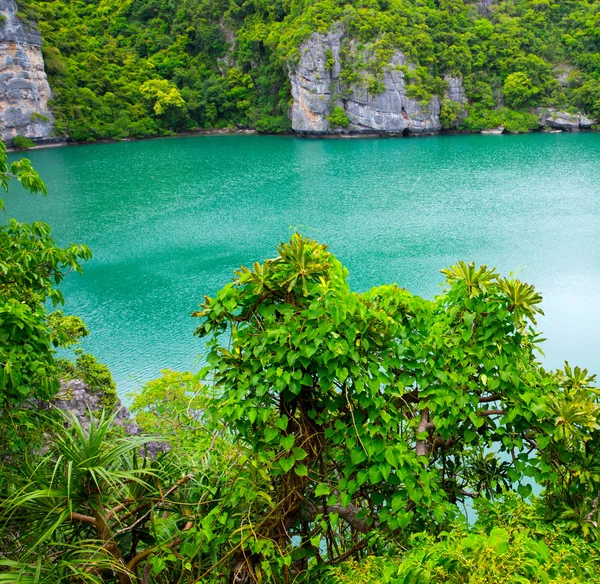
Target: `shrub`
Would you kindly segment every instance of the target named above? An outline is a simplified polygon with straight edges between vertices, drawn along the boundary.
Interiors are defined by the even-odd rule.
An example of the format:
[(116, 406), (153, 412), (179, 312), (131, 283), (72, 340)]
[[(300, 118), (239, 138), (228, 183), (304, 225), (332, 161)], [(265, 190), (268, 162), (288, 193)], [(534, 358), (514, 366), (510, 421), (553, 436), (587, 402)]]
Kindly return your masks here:
[(21, 150), (26, 150), (35, 146), (34, 141), (29, 138), (22, 136), (18, 135), (13, 138), (13, 144), (14, 148)]
[(343, 108), (339, 106), (335, 106), (332, 111), (330, 115), (326, 116), (327, 121), (333, 126), (342, 127), (347, 127), (350, 121), (346, 113)]

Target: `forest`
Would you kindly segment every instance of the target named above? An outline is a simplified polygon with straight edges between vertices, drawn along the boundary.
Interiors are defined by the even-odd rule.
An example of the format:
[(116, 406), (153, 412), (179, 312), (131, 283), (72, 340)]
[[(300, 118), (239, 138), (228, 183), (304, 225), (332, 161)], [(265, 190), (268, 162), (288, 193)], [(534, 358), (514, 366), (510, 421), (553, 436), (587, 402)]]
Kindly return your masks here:
[[(600, 583), (599, 531), (600, 507), (600, 393), (594, 374), (566, 362), (561, 370), (546, 370), (540, 362), (543, 340), (536, 320), (542, 312), (542, 296), (533, 286), (485, 266), (459, 262), (441, 271), (445, 286), (435, 299), (425, 299), (391, 283), (359, 293), (349, 288), (348, 271), (325, 245), (297, 233), (273, 248), (273, 258), (238, 269), (213, 297), (198, 298), (195, 335), (206, 342), (204, 365), (196, 372), (166, 371), (140, 388), (129, 407), (139, 430), (131, 433), (123, 423), (109, 370), (77, 346), (88, 331), (79, 317), (65, 314), (59, 284), (84, 269), (93, 252), (82, 243), (59, 247), (46, 223), (19, 223), (1, 201), (7, 220), (0, 228), (0, 583), (236, 584), (293, 583)], [(47, 187), (26, 158), (8, 163), (5, 146), (0, 144), (0, 182), (6, 191), (16, 180), (34, 196), (45, 196)], [(69, 401), (67, 380), (82, 379), (101, 404), (80, 418), (56, 407), (57, 400)]]
[[(448, 100), (442, 101), (442, 126), (473, 132), (505, 124), (519, 132), (538, 127), (532, 112), (536, 107), (553, 107), (572, 112), (582, 111), (596, 120), (600, 117), (600, 1), (580, 0), (180, 0), (24, 0), (19, 3), (22, 18), (38, 22), (43, 35), (45, 65), (54, 95), (53, 108), (57, 118), (56, 135), (66, 135), (77, 141), (164, 135), (201, 129), (248, 128), (270, 133), (291, 131), (288, 115), (291, 97), (288, 69), (298, 58), (300, 45), (315, 32), (324, 32), (337, 22), (359, 43), (372, 45), (375, 57), (369, 91), (378, 91), (378, 78), (392, 51), (400, 48), (417, 67), (409, 80), (411, 96), (425, 101), (444, 92), (446, 75), (462, 76), (468, 101), (467, 116), (457, 116), (456, 107)], [(345, 73), (347, 79), (357, 79), (351, 66)]]

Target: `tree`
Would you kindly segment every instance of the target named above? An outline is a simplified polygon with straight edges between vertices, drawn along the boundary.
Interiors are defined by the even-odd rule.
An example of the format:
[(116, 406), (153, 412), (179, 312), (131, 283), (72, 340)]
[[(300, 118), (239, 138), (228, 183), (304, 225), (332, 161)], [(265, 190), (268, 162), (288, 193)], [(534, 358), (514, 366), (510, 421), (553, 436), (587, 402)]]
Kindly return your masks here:
[(144, 98), (153, 103), (153, 110), (155, 114), (159, 116), (163, 114), (168, 110), (172, 108), (181, 108), (186, 104), (178, 89), (166, 80), (162, 79), (155, 79), (144, 82), (140, 87), (140, 92)]
[(511, 74), (507, 76), (504, 82), (504, 94), (508, 105), (512, 107), (519, 108), (526, 107), (539, 92), (539, 88), (533, 84), (530, 78), (526, 73), (520, 71)]
[[(18, 412), (15, 408), (32, 399), (50, 399), (59, 387), (55, 358), (55, 346), (73, 344), (73, 330), (85, 331), (83, 325), (73, 328), (73, 321), (59, 313), (51, 317), (46, 308), (46, 303), (50, 302), (55, 306), (65, 301), (57, 286), (69, 271), (81, 271), (81, 262), (91, 257), (91, 252), (86, 246), (73, 244), (61, 249), (51, 237), (50, 227), (43, 222), (21, 223), (8, 217), (1, 198), (0, 207), (5, 210), (6, 224), (0, 227), (0, 387), (2, 438), (2, 447), (5, 454), (10, 441), (9, 431), (15, 436), (19, 423), (7, 425)], [(10, 180), (17, 179), (25, 189), (35, 194), (46, 194), (46, 188), (28, 159), (21, 159), (8, 165), (5, 145), (0, 142), (0, 183), (7, 192)]]
[[(461, 262), (445, 271), (447, 290), (432, 302), (393, 285), (374, 288), (360, 295), (350, 290), (346, 280), (348, 272), (324, 246), (295, 234), (288, 244), (279, 245), (277, 258), (237, 271), (234, 281), (204, 301), (196, 315), (203, 320), (196, 334), (209, 337), (208, 366), (204, 372), (206, 382), (213, 385), (216, 397), (210, 412), (217, 423), (230, 425), (234, 440), (252, 452), (258, 464), (272, 469), (272, 505), (254, 506), (255, 536), (243, 559), (248, 579), (258, 578), (266, 549), (276, 556), (291, 556), (294, 570), (302, 570), (308, 556), (335, 562), (369, 545), (369, 533), (374, 530), (394, 537), (443, 525), (464, 499), (495, 495), (506, 489), (517, 489), (525, 496), (531, 491), (524, 478), (531, 476), (547, 487), (547, 497), (577, 509), (591, 529), (598, 506), (596, 476), (577, 470), (597, 448), (598, 391), (592, 387), (593, 378), (578, 369), (548, 374), (535, 357), (539, 336), (534, 327), (542, 299), (533, 286), (499, 276), (494, 270)], [(287, 562), (280, 559), (281, 578), (287, 579)]]
[[(165, 434), (173, 450), (149, 459), (144, 451), (151, 437), (122, 436), (104, 412), (86, 428), (74, 419), (51, 422), (46, 453), (34, 455), (15, 469), (0, 469), (0, 538), (3, 543), (0, 582), (117, 581), (121, 584), (174, 582), (245, 583), (330, 580), (344, 572), (331, 567), (352, 557), (409, 548), (403, 559), (368, 561), (363, 568), (377, 581), (385, 574), (402, 574), (405, 582), (451, 572), (456, 582), (506, 569), (516, 577), (587, 573), (599, 563), (595, 557), (578, 566), (585, 553), (572, 554), (573, 546), (595, 549), (600, 511), (600, 391), (588, 371), (565, 364), (563, 371), (547, 372), (537, 361), (536, 315), (540, 314), (541, 296), (529, 285), (463, 261), (445, 270), (446, 290), (434, 300), (426, 300), (394, 285), (379, 286), (359, 295), (348, 288), (347, 271), (325, 246), (294, 233), (289, 243), (280, 244), (276, 258), (236, 271), (234, 280), (200, 305), (198, 335), (208, 337), (207, 366), (198, 374), (163, 372), (162, 377), (147, 384), (134, 403), (138, 421), (146, 430)], [(461, 505), (471, 498), (482, 516), (472, 531), (461, 522)], [(545, 489), (531, 507), (521, 501), (531, 495), (531, 480)], [(485, 561), (489, 549), (512, 555)], [(523, 513), (536, 534), (523, 534)], [(558, 537), (549, 541), (550, 528)]]

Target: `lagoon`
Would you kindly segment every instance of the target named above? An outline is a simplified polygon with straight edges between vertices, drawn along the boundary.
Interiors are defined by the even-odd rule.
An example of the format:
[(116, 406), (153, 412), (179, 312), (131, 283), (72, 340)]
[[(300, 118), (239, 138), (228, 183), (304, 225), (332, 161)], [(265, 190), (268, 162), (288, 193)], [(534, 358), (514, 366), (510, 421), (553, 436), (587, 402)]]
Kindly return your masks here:
[(190, 315), (205, 294), (210, 295), (231, 279), (234, 269), (275, 255), (275, 245), (295, 229), (328, 245), (350, 270), (350, 284), (357, 292), (391, 281), (431, 299), (441, 288), (441, 269), (461, 259), (494, 266), (506, 275), (510, 272), (535, 285), (545, 298), (540, 326), (546, 338), (542, 360), (549, 367), (558, 367), (565, 360), (600, 373), (600, 133), (483, 136), (477, 135), (446, 135), (422, 138), (323, 140), (251, 135), (204, 136), (43, 149), (26, 153), (48, 186), (48, 198), (33, 197), (14, 187), (5, 198), (8, 212), (20, 220), (48, 221), (59, 243), (87, 243), (95, 254), (80, 276), (71, 273), (62, 286), (67, 302), (64, 311), (82, 316), (91, 332), (82, 345), (110, 367), (123, 397), (166, 368), (186, 370), (199, 368), (203, 346), (192, 334), (197, 323)]

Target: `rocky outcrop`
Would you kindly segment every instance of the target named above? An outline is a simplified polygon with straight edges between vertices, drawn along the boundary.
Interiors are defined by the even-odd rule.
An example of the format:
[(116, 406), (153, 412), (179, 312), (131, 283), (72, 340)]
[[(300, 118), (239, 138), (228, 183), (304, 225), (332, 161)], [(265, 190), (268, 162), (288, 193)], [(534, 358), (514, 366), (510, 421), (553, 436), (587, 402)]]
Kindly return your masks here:
[(572, 131), (589, 130), (595, 122), (580, 113), (572, 114), (562, 111), (557, 111), (550, 108), (537, 109), (536, 111), (542, 128), (548, 128), (553, 130)]
[[(82, 380), (61, 381), (61, 389), (51, 404), (58, 409), (75, 415), (84, 428), (89, 428), (90, 422), (90, 416), (101, 411), (105, 405), (105, 395), (101, 392), (94, 392)], [(140, 429), (132, 418), (128, 410), (118, 399), (114, 407), (117, 413), (114, 421), (115, 425), (121, 428), (129, 435), (138, 435), (142, 433)], [(144, 448), (147, 455), (154, 458), (158, 453), (167, 451), (169, 447), (165, 442), (148, 442)]]
[(467, 105), (467, 98), (465, 90), (463, 85), (463, 81), (462, 77), (458, 77), (446, 76), (445, 80), (447, 84), (446, 97), (455, 102), (463, 105)]
[(0, 24), (0, 138), (8, 143), (17, 135), (26, 137), (39, 141), (45, 141), (53, 135), (54, 119), (47, 104), (51, 96), (51, 90), (46, 76), (41, 48), (42, 42), (39, 30), (34, 26), (19, 19), (16, 14), (17, 6), (14, 0), (0, 0), (0, 13), (3, 18)]
[[(344, 30), (339, 26), (325, 34), (316, 32), (300, 47), (300, 60), (289, 67), (293, 101), (291, 116), (293, 130), (303, 134), (380, 134), (403, 135), (433, 134), (440, 131), (440, 99), (436, 95), (426, 105), (408, 96), (406, 72), (415, 68), (400, 51), (396, 51), (384, 68), (378, 83), (377, 91), (370, 91), (368, 82), (376, 78), (368, 72), (368, 64), (372, 58), (368, 47), (364, 48), (345, 36)], [(366, 63), (359, 81), (345, 82), (342, 70), (342, 54), (349, 63)], [(461, 103), (466, 101), (461, 78), (452, 78), (448, 83), (448, 97)], [(347, 125), (334, 125), (327, 119), (336, 107), (342, 109), (347, 117)]]

